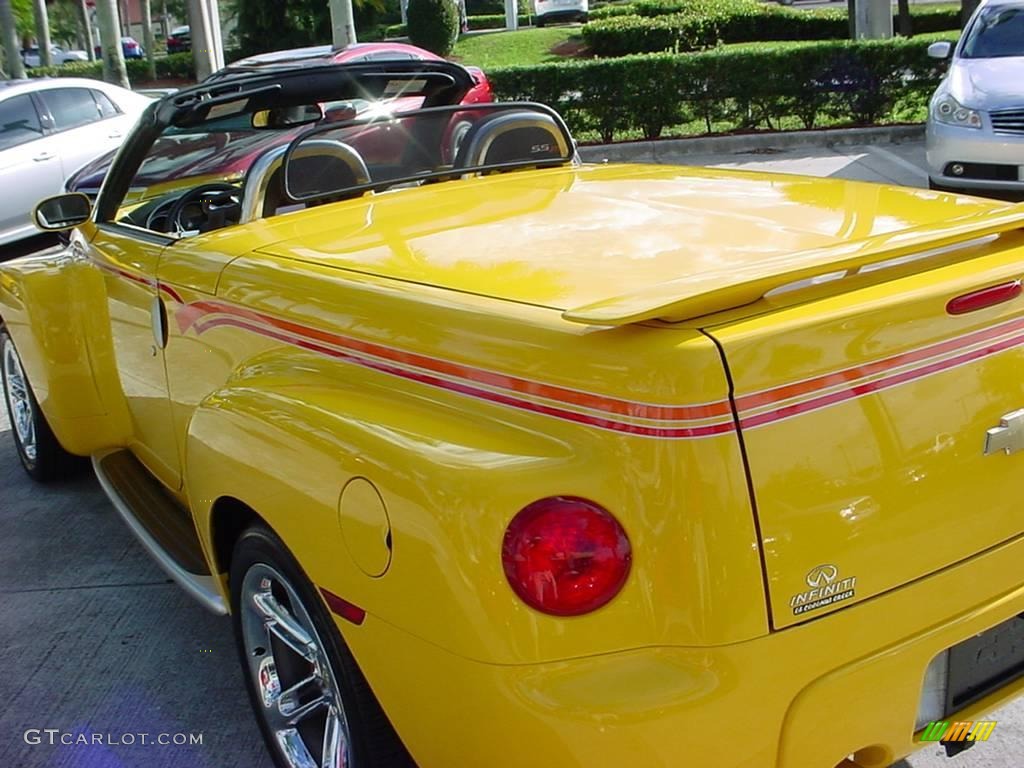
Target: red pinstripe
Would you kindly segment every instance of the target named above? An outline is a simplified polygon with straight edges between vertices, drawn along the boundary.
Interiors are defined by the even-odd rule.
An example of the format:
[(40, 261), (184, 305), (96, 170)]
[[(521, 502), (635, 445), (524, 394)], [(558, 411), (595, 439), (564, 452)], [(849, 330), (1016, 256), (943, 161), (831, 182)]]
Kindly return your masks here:
[(314, 339), (356, 352), (375, 356), (403, 365), (411, 366), (520, 394), (537, 396), (616, 415), (663, 421), (686, 421), (731, 415), (731, 408), (727, 400), (701, 405), (673, 406), (638, 403), (574, 390), (471, 367), (336, 334), (216, 301), (202, 301), (187, 305), (179, 322), (183, 333), (201, 317), (207, 314), (219, 313), (243, 318), (300, 336)]
[(738, 398), (736, 404), (739, 411), (746, 411), (802, 395), (872, 376), (891, 368), (899, 367), (921, 361), (1016, 331), (1024, 329), (1024, 319), (1019, 319), (987, 328), (962, 336), (872, 362), (798, 382), (781, 386)]
[[(197, 333), (224, 326), (235, 327), (356, 365), (481, 400), (621, 433), (672, 439), (702, 437), (727, 433), (735, 429), (728, 400), (698, 405), (656, 405), (608, 397), (472, 367), (333, 333), (216, 300), (203, 300), (186, 304), (174, 288), (96, 261), (100, 267), (133, 282), (158, 289), (180, 305), (175, 314), (183, 334), (194, 327)], [(859, 380), (1024, 330), (1024, 317), (880, 360), (736, 398), (737, 410), (748, 411), (844, 384), (849, 385), (841, 390), (740, 419), (741, 428), (754, 428), (881, 391), (1023, 345), (1024, 334), (1015, 335), (975, 350), (866, 383), (854, 384)], [(729, 416), (729, 421), (689, 427), (639, 425), (526, 400), (515, 395), (535, 396), (608, 414), (666, 422), (678, 422)], [(495, 392), (476, 385), (503, 389), (508, 393)], [(463, 380), (452, 382), (441, 375)]]
[(840, 391), (754, 416), (741, 417), (741, 428), (752, 428), (870, 394), (937, 373), (1013, 348), (1024, 345), (1024, 333), (979, 349), (921, 367), (870, 382), (853, 386)]
[(707, 426), (662, 428), (625, 423), (533, 402), (426, 374), (397, 367), (389, 364), (360, 357), (311, 340), (299, 338), (230, 316), (223, 316), (197, 322), (194, 327), (200, 334), (215, 327), (227, 326), (244, 329), (288, 344), (364, 367), (477, 399), (612, 431), (642, 436), (678, 439), (709, 436), (733, 431), (734, 426), (731, 421)]

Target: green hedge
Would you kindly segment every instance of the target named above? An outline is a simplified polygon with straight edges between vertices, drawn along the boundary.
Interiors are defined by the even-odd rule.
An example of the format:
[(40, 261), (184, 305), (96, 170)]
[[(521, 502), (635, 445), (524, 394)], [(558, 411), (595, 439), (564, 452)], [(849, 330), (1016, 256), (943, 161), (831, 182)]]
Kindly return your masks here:
[[(495, 15), (480, 15), (467, 17), (468, 26), (470, 30), (505, 29), (505, 17), (503, 13)], [(406, 25), (397, 24), (385, 27), (383, 31), (384, 37), (389, 38), (405, 37), (407, 33)], [(531, 23), (531, 18), (525, 15), (520, 15), (517, 20), (522, 27)]]
[[(76, 62), (57, 67), (38, 67), (27, 70), (28, 76), (33, 78), (42, 77), (83, 77), (97, 79), (102, 79), (102, 62)], [(157, 79), (195, 79), (195, 74), (193, 58), (190, 52), (169, 55), (155, 59)], [(129, 80), (133, 83), (148, 81), (148, 63), (144, 60), (130, 59), (125, 62)]]
[[(505, 5), (504, 0), (466, 0), (466, 11), (468, 16), (504, 15), (505, 9)], [(531, 0), (519, 0), (518, 3), (519, 14), (525, 15), (531, 12)]]
[(589, 20), (597, 20), (623, 16), (629, 16), (636, 15), (636, 11), (632, 4), (623, 4), (621, 5), (607, 5), (597, 8), (592, 8), (589, 12)]
[[(467, 21), (470, 30), (500, 29), (504, 29), (506, 23), (505, 14), (486, 15), (468, 16)], [(518, 16), (518, 23), (522, 26), (528, 25), (531, 21), (531, 17), (522, 14)]]
[(459, 8), (455, 0), (409, 0), (407, 7), (407, 24), (410, 43), (441, 56), (447, 56), (453, 49), (460, 32)]
[[(639, 53), (669, 51), (682, 52), (706, 49), (718, 44), (761, 41), (842, 39), (848, 36), (847, 14), (844, 10), (826, 9), (799, 10), (761, 3), (756, 0), (687, 0), (686, 4), (673, 0), (638, 0), (631, 5), (632, 15), (598, 18), (585, 25), (581, 33), (591, 51), (598, 56), (618, 56)], [(919, 34), (959, 28), (959, 6), (911, 6), (913, 32)]]
[[(632, 0), (629, 4), (617, 7), (630, 9), (631, 14), (650, 17), (662, 15), (672, 15), (692, 10), (697, 6), (725, 6), (750, 5), (749, 0)], [(938, 3), (926, 5), (910, 5), (911, 16), (926, 18), (923, 22), (926, 26), (932, 23), (927, 21), (926, 17), (938, 15), (947, 21), (954, 18), (959, 21), (960, 7), (958, 3)], [(771, 12), (780, 12), (784, 15), (817, 16), (830, 16), (837, 12), (846, 17), (846, 9), (828, 9), (818, 8), (799, 10), (794, 8), (775, 5), (768, 5), (765, 9)], [(944, 26), (940, 28), (918, 30), (923, 33), (930, 31), (942, 31), (952, 27)]]
[(784, 42), (725, 46), (694, 54), (650, 54), (493, 70), (487, 74), (498, 98), (536, 100), (559, 108), (576, 134), (595, 134), (607, 142), (628, 132), (655, 139), (668, 127), (692, 123), (691, 132), (731, 131), (797, 125), (810, 129), (821, 122), (871, 124), (881, 120), (920, 119), (923, 106), (940, 79), (945, 65), (926, 56), (926, 44), (946, 34), (908, 40)]

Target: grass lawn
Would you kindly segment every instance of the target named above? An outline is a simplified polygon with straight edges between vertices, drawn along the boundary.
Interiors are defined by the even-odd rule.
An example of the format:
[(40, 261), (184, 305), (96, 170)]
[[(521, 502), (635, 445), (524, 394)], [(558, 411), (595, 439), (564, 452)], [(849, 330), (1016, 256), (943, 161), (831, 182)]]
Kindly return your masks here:
[(564, 58), (551, 53), (551, 48), (578, 34), (579, 26), (560, 26), (552, 28), (527, 28), (512, 32), (507, 31), (463, 36), (457, 43), (450, 57), (463, 64), (477, 66), (485, 70), (513, 66), (527, 66)]

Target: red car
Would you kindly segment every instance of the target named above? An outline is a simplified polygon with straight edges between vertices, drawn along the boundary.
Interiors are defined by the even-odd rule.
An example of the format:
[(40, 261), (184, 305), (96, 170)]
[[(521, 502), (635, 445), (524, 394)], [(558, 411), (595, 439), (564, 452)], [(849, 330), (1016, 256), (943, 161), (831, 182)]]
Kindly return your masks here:
[[(145, 52), (142, 46), (133, 38), (125, 35), (121, 40), (123, 55), (124, 59), (141, 59), (145, 57)], [(94, 51), (97, 58), (102, 58), (102, 46), (95, 46)]]
[(191, 50), (191, 45), (190, 26), (186, 25), (173, 29), (168, 35), (166, 42), (167, 51), (169, 54), (187, 52)]
[[(167, 164), (176, 166), (182, 175), (244, 175), (255, 160), (267, 150), (290, 141), (300, 130), (273, 133), (250, 130), (248, 124), (229, 134), (220, 133), (213, 137), (188, 133), (161, 141), (153, 148), (148, 162), (158, 169)], [(235, 62), (210, 76), (212, 80), (238, 70), (257, 70), (300, 61), (328, 60), (358, 64), (377, 61), (444, 61), (425, 49), (401, 43), (367, 43), (354, 45), (340, 51), (324, 46), (268, 53)], [(401, 132), (382, 131), (371, 126), (354, 130), (349, 140), (369, 162), (375, 157), (400, 154), (393, 142), (404, 140)], [(94, 198), (116, 153), (111, 151), (76, 171), (65, 183), (66, 191), (80, 191)], [(374, 104), (360, 100), (350, 100), (345, 102), (321, 104), (326, 121), (343, 121), (374, 108)], [(494, 102), (493, 94), (486, 76), (479, 68), (465, 67), (474, 83), (459, 103), (468, 104)], [(475, 112), (453, 114), (444, 141), (451, 155), (477, 116)], [(388, 111), (397, 114), (418, 108), (423, 100), (419, 97), (399, 98), (389, 101)], [(226, 134), (231, 137), (230, 146), (217, 146)], [(138, 182), (147, 182), (145, 166)]]
[[(243, 69), (250, 70), (306, 60), (319, 59), (342, 63), (413, 60), (442, 61), (443, 58), (429, 51), (412, 45), (392, 42), (358, 43), (339, 50), (326, 45), (280, 51), (261, 54), (234, 62), (214, 75)], [(484, 72), (478, 67), (466, 66), (476, 84), (466, 95), (461, 103), (468, 104), (493, 102), (494, 98), (490, 84)]]

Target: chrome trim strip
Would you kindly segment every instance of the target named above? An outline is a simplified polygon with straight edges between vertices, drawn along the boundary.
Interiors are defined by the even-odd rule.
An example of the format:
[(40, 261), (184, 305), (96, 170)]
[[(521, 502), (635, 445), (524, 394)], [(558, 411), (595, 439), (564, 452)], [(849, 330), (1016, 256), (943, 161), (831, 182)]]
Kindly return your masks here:
[(227, 607), (216, 586), (215, 579), (211, 576), (201, 576), (189, 573), (177, 564), (136, 518), (101, 468), (100, 461), (105, 454), (98, 454), (91, 458), (93, 468), (103, 490), (120, 516), (132, 532), (161, 568), (189, 594), (208, 610), (217, 615), (228, 615)]

